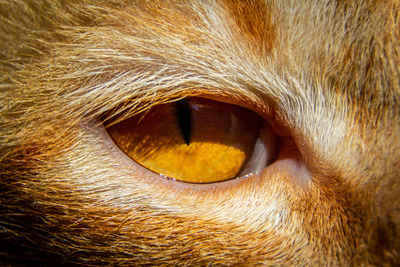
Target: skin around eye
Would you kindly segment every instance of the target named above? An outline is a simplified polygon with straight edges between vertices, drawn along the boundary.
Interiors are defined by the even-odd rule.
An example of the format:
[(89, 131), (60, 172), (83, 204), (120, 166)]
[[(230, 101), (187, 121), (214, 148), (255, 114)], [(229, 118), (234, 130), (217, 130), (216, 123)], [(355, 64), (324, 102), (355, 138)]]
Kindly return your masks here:
[[(118, 147), (137, 163), (154, 172), (172, 179), (192, 183), (206, 183), (219, 182), (245, 175), (259, 170), (260, 166), (265, 167), (266, 161), (271, 158), (272, 149), (265, 147), (265, 143), (270, 143), (274, 138), (269, 130), (268, 135), (268, 140), (265, 139), (267, 127), (261, 117), (254, 112), (239, 106), (201, 98), (191, 98), (176, 102), (156, 106), (145, 112), (124, 120), (107, 128), (108, 133)], [(269, 155), (265, 156), (267, 150)]]

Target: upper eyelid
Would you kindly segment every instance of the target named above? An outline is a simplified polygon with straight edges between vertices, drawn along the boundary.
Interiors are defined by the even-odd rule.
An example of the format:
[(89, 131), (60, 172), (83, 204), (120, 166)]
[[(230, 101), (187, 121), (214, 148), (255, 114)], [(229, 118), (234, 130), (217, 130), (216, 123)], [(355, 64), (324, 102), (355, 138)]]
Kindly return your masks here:
[[(224, 62), (227, 58), (219, 58), (222, 54), (238, 60), (242, 57), (220, 47), (202, 47), (201, 51), (190, 51), (194, 55), (207, 54), (200, 57), (192, 58), (183, 51), (167, 58), (169, 47), (148, 47), (144, 50), (142, 46), (146, 44), (146, 40), (135, 39), (135, 43), (127, 43), (120, 47), (113, 41), (107, 42), (107, 38), (118, 37), (129, 40), (130, 36), (123, 36), (116, 30), (112, 32), (118, 36), (106, 35), (98, 42), (90, 38), (97, 38), (96, 30), (86, 37), (77, 38), (71, 52), (80, 55), (69, 55), (70, 58), (61, 58), (62, 62), (57, 65), (68, 71), (69, 65), (75, 68), (67, 75), (69, 79), (82, 80), (82, 84), (74, 84), (78, 95), (81, 91), (91, 98), (91, 91), (97, 92), (95, 98), (90, 101), (94, 103), (100, 103), (102, 111), (109, 110), (129, 99), (137, 99), (141, 102), (157, 102), (157, 100), (170, 98), (174, 95), (189, 95), (196, 91), (203, 91), (207, 94), (219, 94), (223, 92), (233, 96), (242, 97), (246, 94), (254, 94), (248, 98), (256, 99), (256, 95), (269, 99), (272, 103), (285, 98), (289, 98), (293, 96), (287, 82), (279, 78), (279, 75), (265, 70), (260, 71), (256, 66), (242, 59), (237, 62)], [(291, 101), (278, 101), (283, 104)], [(62, 46), (60, 52), (64, 52)], [(82, 77), (86, 77), (83, 82)]]
[[(171, 87), (168, 88), (168, 84), (164, 84), (163, 88), (155, 87), (148, 87), (140, 88), (140, 82), (132, 82), (131, 84), (127, 84), (122, 81), (119, 85), (115, 83), (113, 87), (109, 87), (104, 91), (104, 95), (99, 95), (98, 91), (94, 97), (103, 100), (98, 102), (95, 98), (90, 101), (93, 103), (100, 103), (103, 117), (105, 116), (104, 112), (111, 117), (125, 112), (127, 116), (132, 116), (145, 111), (154, 106), (161, 104), (173, 102), (183, 98), (191, 97), (195, 96), (208, 98), (230, 103), (238, 104), (254, 110), (253, 105), (263, 106), (262, 100), (257, 98), (253, 93), (242, 88), (238, 89), (233, 87), (229, 88), (218, 87), (208, 86), (203, 84), (194, 86), (189, 83), (189, 87), (184, 83), (175, 87), (175, 82), (171, 82)], [(112, 96), (110, 100), (106, 100), (107, 96)], [(136, 86), (136, 90), (131, 89)], [(89, 92), (93, 89), (88, 88)]]

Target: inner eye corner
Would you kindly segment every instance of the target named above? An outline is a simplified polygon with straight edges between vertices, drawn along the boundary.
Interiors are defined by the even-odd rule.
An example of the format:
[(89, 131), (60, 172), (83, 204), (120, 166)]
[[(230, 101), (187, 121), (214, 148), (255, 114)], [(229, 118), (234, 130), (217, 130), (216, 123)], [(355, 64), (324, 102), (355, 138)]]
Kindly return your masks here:
[(151, 172), (170, 179), (186, 183), (199, 184), (217, 183), (247, 176), (259, 172), (276, 160), (278, 156), (278, 148), (280, 144), (280, 138), (274, 131), (272, 126), (257, 113), (241, 106), (200, 97), (186, 97), (173, 102), (156, 105), (133, 116), (127, 116), (126, 113), (113, 110), (117, 115), (110, 116), (111, 112), (101, 117), (102, 122), (113, 142), (124, 153), (137, 164)]

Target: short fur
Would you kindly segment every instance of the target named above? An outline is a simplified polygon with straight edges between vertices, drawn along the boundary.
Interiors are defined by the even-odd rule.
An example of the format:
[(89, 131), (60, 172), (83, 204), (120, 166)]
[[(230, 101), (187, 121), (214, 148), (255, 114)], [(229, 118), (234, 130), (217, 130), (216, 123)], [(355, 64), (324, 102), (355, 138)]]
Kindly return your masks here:
[[(316, 266), (400, 265), (400, 179), (400, 150), (399, 1), (352, 1), (301, 1), (279, 0), (251, 1), (198, 1), (0, 0), (0, 208), (0, 262), (4, 264), (75, 264), (86, 265), (180, 264), (193, 265), (222, 264)], [(255, 178), (241, 179), (202, 190), (203, 186), (187, 187), (150, 180), (122, 164), (123, 159), (111, 152), (98, 121), (102, 115), (112, 116), (127, 110), (128, 117), (154, 105), (193, 95), (201, 95), (246, 106), (264, 114), (272, 114), (276, 121), (288, 129), (311, 176), (308, 186), (301, 186), (286, 173), (269, 176), (262, 172)]]

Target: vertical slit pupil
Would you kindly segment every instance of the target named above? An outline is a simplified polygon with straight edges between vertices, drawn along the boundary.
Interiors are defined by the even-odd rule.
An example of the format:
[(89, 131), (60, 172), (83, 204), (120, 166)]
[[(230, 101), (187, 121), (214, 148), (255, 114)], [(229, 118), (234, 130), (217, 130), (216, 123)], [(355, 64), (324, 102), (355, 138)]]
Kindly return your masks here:
[(187, 146), (190, 142), (191, 128), (191, 122), (190, 105), (188, 99), (184, 99), (176, 102), (176, 111), (179, 125), (181, 130), (182, 136)]

